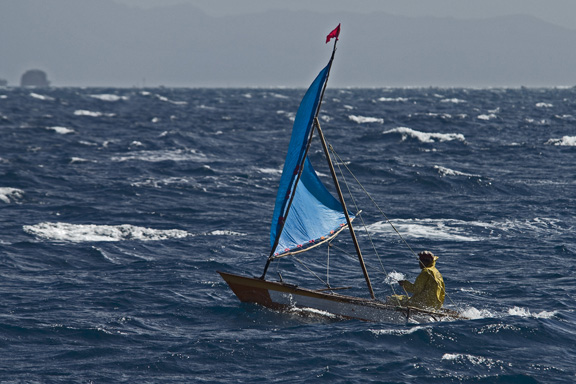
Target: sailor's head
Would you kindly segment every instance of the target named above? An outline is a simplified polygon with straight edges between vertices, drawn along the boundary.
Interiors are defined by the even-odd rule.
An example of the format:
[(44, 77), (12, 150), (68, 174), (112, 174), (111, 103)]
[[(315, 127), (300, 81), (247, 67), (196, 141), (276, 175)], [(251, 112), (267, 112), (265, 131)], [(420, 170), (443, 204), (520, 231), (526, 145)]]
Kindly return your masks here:
[(418, 254), (420, 262), (420, 265), (424, 267), (429, 267), (433, 265), (438, 258), (439, 257), (435, 256), (432, 252), (428, 251), (423, 251), (419, 253)]

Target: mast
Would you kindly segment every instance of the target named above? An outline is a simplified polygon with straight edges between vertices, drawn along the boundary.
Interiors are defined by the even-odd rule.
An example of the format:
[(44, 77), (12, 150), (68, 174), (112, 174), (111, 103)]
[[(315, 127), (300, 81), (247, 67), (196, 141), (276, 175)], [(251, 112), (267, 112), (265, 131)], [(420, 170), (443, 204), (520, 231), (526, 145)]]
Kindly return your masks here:
[(335, 171), (328, 149), (326, 142), (317, 117), (315, 117), (314, 125), (318, 132), (320, 140), (322, 144), (329, 167), (334, 183), (339, 198), (343, 208), (347, 223), (356, 251), (361, 268), (369, 291), (372, 299), (376, 299), (374, 293), (368, 273), (358, 242), (345, 202)]
[[(314, 127), (317, 129), (333, 180), (338, 196), (343, 208), (347, 223), (358, 258), (370, 295), (373, 300), (375, 297), (371, 282), (365, 264), (358, 242), (345, 202), (327, 146), (324, 136), (319, 123), (318, 116), (321, 106), (328, 81), (334, 57), (335, 57), (336, 47), (340, 30), (340, 24), (339, 24), (335, 35), (335, 39), (331, 58), (327, 76), (322, 92), (314, 119)], [(333, 34), (331, 33), (329, 37)]]

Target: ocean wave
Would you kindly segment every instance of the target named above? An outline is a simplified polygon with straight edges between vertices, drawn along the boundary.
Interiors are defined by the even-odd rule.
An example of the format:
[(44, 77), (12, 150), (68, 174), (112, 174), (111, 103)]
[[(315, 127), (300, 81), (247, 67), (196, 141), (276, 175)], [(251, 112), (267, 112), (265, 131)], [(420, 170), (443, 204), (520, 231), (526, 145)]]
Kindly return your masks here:
[(256, 170), (261, 173), (273, 175), (281, 175), (282, 173), (282, 169), (274, 168), (257, 168)]
[(20, 189), (7, 187), (0, 187), (0, 201), (2, 201), (8, 204), (17, 200), (22, 199), (23, 195), (24, 195), (24, 191)]
[(576, 146), (576, 136), (564, 136), (560, 139), (550, 139), (545, 143), (546, 145), (567, 146)]
[(76, 110), (73, 115), (80, 116), (99, 117), (105, 116), (108, 117), (113, 117), (116, 115), (112, 113), (106, 113), (84, 110)]
[(129, 184), (134, 187), (146, 187), (161, 188), (164, 186), (187, 186), (191, 185), (195, 187), (201, 188), (201, 185), (192, 178), (176, 177), (169, 177), (165, 178), (159, 179), (152, 178), (148, 178), (142, 181), (136, 181)]
[(94, 94), (89, 96), (103, 101), (113, 102), (123, 100), (127, 100), (130, 98), (126, 96), (120, 96), (112, 94)]
[(382, 97), (378, 99), (378, 101), (383, 102), (406, 102), (410, 100), (407, 98), (402, 97), (390, 98), (386, 97)]
[(350, 115), (348, 116), (349, 120), (353, 121), (359, 124), (368, 123), (377, 123), (381, 124), (385, 123), (383, 118), (370, 117), (358, 116), (354, 115)]
[(34, 225), (27, 225), (23, 226), (23, 230), (27, 233), (35, 236), (38, 238), (53, 241), (76, 242), (111, 242), (131, 240), (148, 241), (157, 241), (178, 238), (183, 238), (189, 236), (188, 232), (181, 230), (174, 229), (168, 230), (161, 230), (134, 226), (128, 224), (112, 226), (108, 225), (78, 224), (45, 222)]
[(232, 231), (226, 230), (216, 230), (209, 232), (205, 233), (205, 235), (220, 236), (246, 236), (246, 234)]
[[(470, 242), (482, 241), (485, 237), (480, 237), (475, 233), (480, 229), (486, 231), (487, 224), (475, 222), (468, 222), (457, 220), (425, 219), (406, 219), (402, 220), (393, 220), (394, 227), (404, 236), (410, 238), (422, 238), (434, 241), (447, 241)], [(389, 222), (381, 221), (368, 226), (368, 230), (372, 233), (387, 234), (393, 235)]]
[(387, 134), (398, 133), (402, 135), (402, 142), (409, 138), (414, 138), (421, 142), (426, 143), (442, 142), (451, 141), (455, 140), (465, 142), (465, 138), (463, 134), (451, 133), (446, 134), (444, 133), (428, 133), (415, 130), (405, 127), (400, 127), (385, 131), (384, 130), (383, 134)]
[(371, 332), (376, 335), (385, 335), (398, 336), (402, 336), (414, 333), (423, 330), (429, 329), (431, 327), (427, 326), (415, 326), (407, 329), (401, 328), (403, 329), (395, 329), (397, 328), (389, 329), (370, 329), (370, 333)]
[(291, 121), (295, 121), (296, 112), (288, 112), (283, 110), (279, 110), (275, 112), (277, 113), (277, 114), (286, 116)]
[(503, 363), (503, 361), (485, 357), (468, 354), (459, 354), (447, 353), (442, 356), (442, 360), (446, 360), (461, 364), (471, 364), (475, 366), (484, 366), (490, 369), (499, 367), (503, 367), (510, 364)]
[(178, 150), (154, 151), (140, 151), (121, 156), (113, 156), (110, 160), (121, 162), (133, 160), (137, 160), (150, 162), (173, 161), (190, 161), (203, 162), (208, 160), (207, 156), (194, 150), (182, 149), (176, 149)]
[(488, 113), (490, 114), (482, 114), (477, 116), (478, 119), (481, 120), (489, 121), (490, 120), (496, 119), (499, 117), (493, 113)]
[(47, 130), (52, 130), (59, 134), (68, 134), (76, 132), (72, 129), (64, 127), (56, 126), (52, 126), (54, 127), (46, 127)]
[(160, 100), (166, 102), (177, 105), (187, 105), (188, 103), (189, 102), (183, 101), (175, 101), (171, 100), (164, 96), (158, 94), (154, 95)]
[(52, 97), (35, 93), (30, 93), (30, 96), (36, 99), (47, 101), (53, 101), (56, 100)]
[(453, 170), (448, 168), (436, 165), (434, 167), (442, 177), (449, 176), (458, 176), (473, 177), (477, 178), (482, 177), (479, 175), (471, 174)]
[(549, 103), (540, 102), (535, 104), (535, 106), (538, 108), (551, 108), (555, 105)]
[(533, 313), (528, 309), (515, 306), (515, 307), (509, 309), (508, 312), (509, 315), (514, 316), (543, 319), (549, 319), (557, 315), (557, 311), (542, 311), (538, 313)]
[(460, 99), (456, 98), (450, 98), (448, 99), (443, 99), (439, 101), (442, 103), (451, 103), (455, 104), (466, 103), (468, 102), (465, 100)]

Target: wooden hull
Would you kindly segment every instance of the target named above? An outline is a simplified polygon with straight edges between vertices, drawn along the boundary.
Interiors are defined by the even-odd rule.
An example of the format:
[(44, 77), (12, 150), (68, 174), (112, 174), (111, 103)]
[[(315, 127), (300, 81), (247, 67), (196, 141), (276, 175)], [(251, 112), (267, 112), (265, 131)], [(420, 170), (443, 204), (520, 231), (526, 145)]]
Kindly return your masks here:
[(445, 311), (429, 311), (411, 307), (399, 307), (379, 301), (366, 299), (314, 290), (304, 289), (293, 285), (237, 275), (223, 272), (218, 272), (241, 301), (259, 304), (263, 306), (277, 310), (284, 310), (294, 308), (310, 308), (344, 318), (352, 318), (367, 321), (403, 324), (409, 321), (418, 323), (436, 321), (452, 318), (459, 318), (458, 314)]

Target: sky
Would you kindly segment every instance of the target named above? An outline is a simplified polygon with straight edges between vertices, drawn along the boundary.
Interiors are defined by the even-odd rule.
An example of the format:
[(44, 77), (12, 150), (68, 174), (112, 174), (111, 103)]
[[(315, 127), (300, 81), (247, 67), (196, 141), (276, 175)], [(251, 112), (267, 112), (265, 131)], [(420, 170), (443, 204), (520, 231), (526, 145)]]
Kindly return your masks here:
[(331, 48), (323, 42), (324, 36), (341, 21), (343, 30), (332, 84), (341, 87), (422, 86), (575, 86), (576, 79), (576, 0), (48, 0), (0, 0), (0, 79), (6, 79), (10, 86), (18, 85), (22, 74), (29, 69), (43, 69), (54, 86), (132, 87), (136, 86), (199, 87), (304, 87), (331, 53)]
[(136, 7), (149, 8), (177, 4), (190, 4), (213, 16), (225, 16), (258, 12), (270, 10), (283, 10), (338, 11), (367, 13), (374, 12), (385, 12), (396, 15), (419, 17), (424, 16), (464, 18), (484, 18), (517, 14), (523, 14), (530, 15), (566, 28), (576, 29), (576, 0), (116, 0), (117, 2)]

